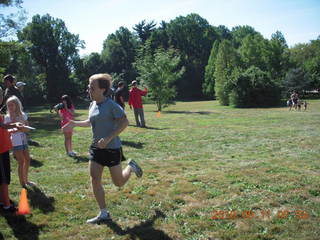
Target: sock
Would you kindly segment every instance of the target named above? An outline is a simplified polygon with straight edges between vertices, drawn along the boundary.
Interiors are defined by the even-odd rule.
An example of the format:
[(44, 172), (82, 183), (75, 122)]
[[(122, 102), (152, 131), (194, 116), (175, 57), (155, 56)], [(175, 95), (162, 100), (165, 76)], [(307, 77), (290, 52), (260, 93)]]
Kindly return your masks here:
[(108, 212), (106, 208), (104, 208), (100, 210), (100, 214), (99, 215), (100, 217), (104, 217), (108, 216)]

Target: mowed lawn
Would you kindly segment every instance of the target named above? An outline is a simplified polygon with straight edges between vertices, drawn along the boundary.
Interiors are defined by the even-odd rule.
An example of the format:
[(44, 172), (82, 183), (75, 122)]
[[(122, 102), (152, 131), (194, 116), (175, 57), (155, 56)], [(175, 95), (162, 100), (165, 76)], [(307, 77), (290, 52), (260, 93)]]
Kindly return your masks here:
[[(131, 125), (121, 134), (125, 157), (137, 160), (144, 169), (144, 177), (138, 180), (134, 175), (124, 187), (118, 188), (111, 184), (110, 175), (106, 168), (103, 179), (108, 208), (113, 219), (110, 223), (102, 225), (86, 225), (86, 220), (98, 214), (98, 208), (93, 196), (88, 171), (88, 149), (91, 139), (91, 128), (76, 128), (74, 134), (74, 149), (80, 154), (76, 160), (66, 156), (57, 116), (42, 108), (36, 108), (30, 114), (30, 124), (38, 129), (31, 133), (32, 139), (41, 142), (41, 147), (29, 147), (33, 159), (30, 171), (30, 180), (36, 182), (38, 187), (28, 193), (32, 215), (19, 217), (0, 215), (0, 239), (89, 239), (179, 240), (239, 239), (243, 240), (270, 239), (320, 239), (320, 100), (310, 100), (309, 108), (306, 112), (290, 111), (286, 108), (240, 109), (220, 106), (217, 101), (189, 102), (180, 102), (166, 109), (157, 117), (155, 105), (145, 105), (147, 129), (135, 127), (133, 113), (128, 107), (127, 114)], [(21, 188), (18, 183), (16, 161), (12, 158), (12, 183), (10, 187), (11, 198), (18, 204)], [(77, 111), (77, 119), (85, 119), (88, 111), (84, 108)]]

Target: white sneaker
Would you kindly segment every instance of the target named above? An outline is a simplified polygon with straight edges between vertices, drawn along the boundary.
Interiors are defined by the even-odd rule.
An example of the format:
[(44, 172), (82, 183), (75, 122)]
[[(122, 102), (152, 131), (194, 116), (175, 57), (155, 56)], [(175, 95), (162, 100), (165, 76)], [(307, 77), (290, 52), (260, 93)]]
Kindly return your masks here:
[(111, 217), (109, 213), (106, 214), (108, 215), (99, 215), (93, 218), (86, 221), (89, 224), (100, 224), (104, 222), (112, 220), (111, 219)]

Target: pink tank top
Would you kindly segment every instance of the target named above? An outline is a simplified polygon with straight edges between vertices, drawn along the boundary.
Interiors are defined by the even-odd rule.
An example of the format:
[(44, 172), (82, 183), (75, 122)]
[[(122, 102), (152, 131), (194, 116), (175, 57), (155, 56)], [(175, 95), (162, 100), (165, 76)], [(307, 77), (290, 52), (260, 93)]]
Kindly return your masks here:
[[(62, 127), (69, 122), (69, 121), (74, 119), (73, 116), (73, 114), (68, 111), (68, 110), (64, 108), (60, 110), (59, 111), (60, 115), (61, 113), (62, 118), (61, 123), (61, 127)], [(72, 111), (74, 111), (74, 106), (72, 105), (70, 109)]]

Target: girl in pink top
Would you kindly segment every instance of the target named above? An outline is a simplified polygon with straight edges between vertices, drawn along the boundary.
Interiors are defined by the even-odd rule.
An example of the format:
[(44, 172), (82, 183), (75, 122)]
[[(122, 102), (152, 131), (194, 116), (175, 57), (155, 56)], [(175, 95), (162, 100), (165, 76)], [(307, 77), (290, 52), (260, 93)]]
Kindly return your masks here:
[(65, 124), (66, 125), (69, 121), (74, 119), (74, 110), (75, 110), (70, 97), (67, 95), (63, 95), (61, 99), (62, 100), (63, 108), (58, 110), (59, 115), (61, 119), (61, 126), (62, 130), (64, 134), (65, 140), (64, 142), (67, 155), (69, 155), (70, 157), (74, 157), (77, 155), (76, 154), (72, 149), (72, 130), (67, 130), (62, 128)]

